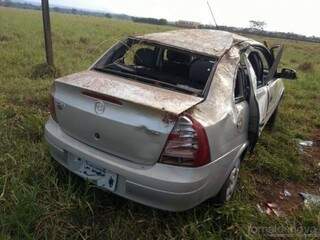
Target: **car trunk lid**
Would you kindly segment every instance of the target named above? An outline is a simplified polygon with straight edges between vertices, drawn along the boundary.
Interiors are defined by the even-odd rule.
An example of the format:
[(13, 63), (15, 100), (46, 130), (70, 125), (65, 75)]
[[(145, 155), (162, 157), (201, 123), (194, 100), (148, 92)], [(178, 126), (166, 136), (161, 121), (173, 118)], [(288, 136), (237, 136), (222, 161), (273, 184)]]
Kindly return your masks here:
[(62, 78), (55, 81), (55, 91), (54, 95), (56, 112), (57, 117), (60, 127), (69, 135), (93, 147), (133, 162), (145, 164), (154, 164), (159, 158), (167, 139), (174, 125), (174, 117), (187, 110), (202, 101), (202, 98), (169, 90), (104, 73), (93, 71), (87, 71)]

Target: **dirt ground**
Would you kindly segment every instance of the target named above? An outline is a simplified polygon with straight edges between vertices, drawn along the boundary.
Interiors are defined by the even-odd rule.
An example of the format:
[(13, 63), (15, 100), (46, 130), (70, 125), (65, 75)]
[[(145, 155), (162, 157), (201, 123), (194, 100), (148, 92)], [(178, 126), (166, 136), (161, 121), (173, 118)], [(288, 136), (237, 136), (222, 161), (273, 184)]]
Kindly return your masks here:
[(257, 208), (259, 208), (265, 213), (269, 215), (275, 215), (284, 216), (293, 214), (296, 210), (304, 206), (303, 198), (298, 194), (302, 192), (318, 195), (320, 195), (320, 128), (314, 135), (311, 140), (315, 144), (311, 147), (303, 148), (302, 157), (305, 161), (306, 167), (314, 172), (314, 177), (307, 182), (302, 184), (294, 182), (276, 182), (268, 177), (260, 176), (256, 178), (256, 182), (258, 186), (257, 192)]

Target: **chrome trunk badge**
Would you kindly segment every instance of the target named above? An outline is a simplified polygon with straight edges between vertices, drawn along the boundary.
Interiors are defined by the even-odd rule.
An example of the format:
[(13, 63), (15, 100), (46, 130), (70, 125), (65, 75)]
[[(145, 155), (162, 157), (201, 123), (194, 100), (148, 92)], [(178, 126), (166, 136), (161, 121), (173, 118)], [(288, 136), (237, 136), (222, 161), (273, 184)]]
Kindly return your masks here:
[(103, 114), (105, 110), (105, 103), (102, 101), (99, 101), (95, 102), (95, 112), (98, 114)]

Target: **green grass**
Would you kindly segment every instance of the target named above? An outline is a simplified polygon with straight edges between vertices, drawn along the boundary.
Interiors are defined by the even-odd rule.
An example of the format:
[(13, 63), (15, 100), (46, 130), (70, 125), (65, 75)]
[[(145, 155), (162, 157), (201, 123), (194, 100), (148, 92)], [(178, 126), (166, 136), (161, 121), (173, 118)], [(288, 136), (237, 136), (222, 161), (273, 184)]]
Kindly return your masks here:
[[(53, 78), (32, 79), (33, 68), (44, 61), (43, 48), (42, 22), (40, 12), (4, 8), (0, 8), (0, 239), (192, 239), (213, 239), (230, 238), (261, 239), (268, 238), (265, 232), (256, 235), (250, 230), (253, 226), (270, 227), (276, 226), (285, 229), (297, 227), (319, 227), (319, 210), (301, 210), (285, 218), (268, 217), (256, 211), (257, 197), (263, 185), (256, 182), (260, 175), (271, 180), (271, 185), (281, 182), (290, 182), (302, 184), (314, 183), (317, 169), (310, 167), (298, 152), (295, 139), (309, 139), (320, 126), (320, 70), (320, 44), (315, 44), (275, 39), (267, 39), (270, 43), (283, 42), (287, 45), (282, 65), (297, 68), (303, 63), (312, 63), (312, 69), (305, 69), (299, 72), (299, 81), (286, 81), (286, 94), (274, 132), (264, 132), (253, 155), (248, 157), (242, 168), (241, 179), (237, 192), (232, 201), (223, 207), (217, 208), (209, 201), (192, 210), (182, 213), (169, 213), (149, 208), (96, 189), (63, 169), (50, 159), (48, 149), (43, 138), (43, 127), (48, 115), (48, 95)], [(52, 13), (52, 24), (55, 62), (61, 76), (85, 69), (116, 41), (129, 35), (167, 30), (171, 28), (92, 17), (68, 15)]]

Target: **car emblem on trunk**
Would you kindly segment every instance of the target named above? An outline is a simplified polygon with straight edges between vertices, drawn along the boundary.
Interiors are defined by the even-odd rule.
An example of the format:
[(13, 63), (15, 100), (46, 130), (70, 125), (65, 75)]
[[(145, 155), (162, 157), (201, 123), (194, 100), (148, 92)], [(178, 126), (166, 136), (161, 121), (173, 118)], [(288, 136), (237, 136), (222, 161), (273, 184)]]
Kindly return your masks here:
[(105, 103), (102, 101), (98, 101), (96, 102), (95, 103), (95, 111), (97, 114), (101, 114), (104, 113), (105, 109)]

